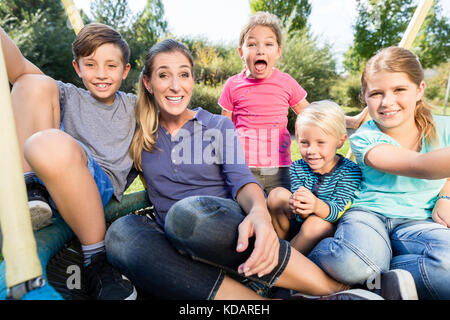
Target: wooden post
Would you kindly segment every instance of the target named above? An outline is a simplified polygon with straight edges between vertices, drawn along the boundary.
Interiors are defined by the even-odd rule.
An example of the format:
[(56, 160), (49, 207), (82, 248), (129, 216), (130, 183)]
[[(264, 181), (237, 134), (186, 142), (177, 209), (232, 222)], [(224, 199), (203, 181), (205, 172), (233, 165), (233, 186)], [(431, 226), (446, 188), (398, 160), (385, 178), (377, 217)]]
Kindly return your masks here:
[(450, 89), (450, 72), (449, 75), (447, 85), (446, 93), (444, 103), (444, 109), (443, 114), (446, 115), (446, 111), (447, 105)]
[(68, 16), (75, 33), (76, 35), (82, 29), (84, 25), (78, 10), (77, 9), (72, 0), (62, 0), (62, 2), (65, 8), (65, 10)]
[(33, 232), (31, 222), (23, 173), (21, 166), (20, 152), (18, 140), (16, 134), (15, 123), (12, 108), (10, 90), (1, 42), (0, 40), (0, 107), (2, 116), (0, 118), (0, 150), (2, 150), (2, 155), (0, 158), (0, 176), (2, 180), (0, 184), (0, 217), (3, 242), (2, 252), (5, 261), (6, 277), (6, 284), (9, 288), (42, 275), (42, 268), (37, 253), (36, 243)]
[(423, 23), (424, 20), (435, 0), (422, 0), (419, 4), (415, 11), (413, 16), (401, 41), (400, 42), (399, 46), (407, 49), (411, 49), (414, 40)]

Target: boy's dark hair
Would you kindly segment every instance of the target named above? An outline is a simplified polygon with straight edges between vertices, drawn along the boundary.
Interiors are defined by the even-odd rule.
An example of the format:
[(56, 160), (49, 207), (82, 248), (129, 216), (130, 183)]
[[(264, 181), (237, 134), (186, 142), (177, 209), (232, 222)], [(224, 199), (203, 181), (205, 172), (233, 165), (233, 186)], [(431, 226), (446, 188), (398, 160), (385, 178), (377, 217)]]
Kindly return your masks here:
[(74, 59), (78, 64), (79, 58), (89, 56), (100, 46), (107, 43), (111, 43), (117, 46), (122, 52), (122, 59), (125, 66), (128, 62), (129, 64), (130, 52), (128, 44), (122, 37), (120, 33), (111, 27), (100, 23), (92, 23), (83, 27), (78, 34), (72, 44), (72, 48)]

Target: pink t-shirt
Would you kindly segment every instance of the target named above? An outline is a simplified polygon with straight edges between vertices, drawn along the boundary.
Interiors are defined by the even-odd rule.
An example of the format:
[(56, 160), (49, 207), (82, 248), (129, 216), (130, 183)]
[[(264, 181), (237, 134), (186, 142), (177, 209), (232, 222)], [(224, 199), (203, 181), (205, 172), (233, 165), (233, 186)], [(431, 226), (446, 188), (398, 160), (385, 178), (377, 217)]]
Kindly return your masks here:
[(307, 93), (291, 76), (274, 68), (271, 76), (263, 79), (252, 79), (247, 77), (244, 71), (229, 78), (225, 84), (223, 91), (218, 103), (225, 110), (233, 112), (232, 120), (235, 125), (245, 152), (247, 162), (250, 167), (276, 167), (287, 166), (291, 165), (290, 144), (290, 135), (287, 129), (289, 107), (295, 106), (305, 98)]

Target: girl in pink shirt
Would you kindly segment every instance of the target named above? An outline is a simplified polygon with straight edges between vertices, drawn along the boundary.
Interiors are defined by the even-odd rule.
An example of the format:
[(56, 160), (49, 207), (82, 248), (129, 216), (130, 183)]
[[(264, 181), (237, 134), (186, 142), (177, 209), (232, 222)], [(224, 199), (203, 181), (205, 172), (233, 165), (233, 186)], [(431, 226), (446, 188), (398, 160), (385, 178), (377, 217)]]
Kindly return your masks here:
[[(242, 146), (245, 152), (246, 160), (252, 172), (263, 187), (266, 194), (277, 187), (290, 188), (289, 177), (289, 167), (291, 163), (290, 145), (291, 139), (287, 128), (289, 107), (297, 114), (310, 104), (306, 99), (307, 93), (291, 76), (273, 67), (281, 55), (282, 34), (278, 18), (274, 15), (266, 12), (259, 12), (250, 17), (248, 24), (241, 30), (238, 52), (245, 65), (245, 70), (229, 78), (225, 84), (223, 91), (218, 103), (222, 108), (222, 114), (230, 118), (233, 122), (239, 135)], [(346, 116), (347, 127), (358, 128), (360, 123), (366, 117), (367, 109), (353, 117)]]
[(281, 30), (278, 18), (270, 13), (260, 12), (251, 17), (248, 23), (241, 32), (238, 51), (246, 66), (244, 71), (229, 78), (226, 83), (222, 94), (219, 100), (219, 104), (223, 109), (222, 114), (229, 117), (236, 126), (246, 157), (247, 163), (267, 194), (276, 187), (281, 186), (289, 189), (289, 167), (291, 163), (290, 144), (290, 135), (287, 129), (289, 106), (298, 114), (309, 104), (306, 98), (307, 92), (289, 75), (280, 71), (274, 67), (275, 62), (281, 57)]

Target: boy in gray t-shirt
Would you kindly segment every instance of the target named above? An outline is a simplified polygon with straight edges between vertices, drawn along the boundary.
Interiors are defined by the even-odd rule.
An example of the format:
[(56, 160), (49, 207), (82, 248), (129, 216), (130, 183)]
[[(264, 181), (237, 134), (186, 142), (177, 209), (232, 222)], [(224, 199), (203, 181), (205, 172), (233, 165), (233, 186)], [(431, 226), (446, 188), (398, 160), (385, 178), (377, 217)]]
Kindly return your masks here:
[(126, 280), (107, 262), (104, 241), (106, 230), (103, 207), (107, 204), (113, 195), (120, 201), (127, 184), (127, 178), (132, 169), (133, 163), (128, 151), (135, 129), (135, 96), (118, 91), (122, 82), (127, 76), (130, 69), (129, 58), (130, 53), (128, 45), (117, 31), (103, 24), (94, 23), (85, 26), (79, 33), (73, 43), (73, 67), (82, 80), (87, 90), (49, 78), (23, 56), (15, 44), (0, 27), (0, 33), (9, 81), (13, 84), (12, 97), (17, 133), (22, 154), (22, 166), (24, 173), (32, 222), (35, 230), (45, 226), (52, 213), (49, 204), (58, 211), (77, 236), (82, 245), (88, 281), (88, 291), (94, 299), (136, 299), (136, 291), (130, 282)]

